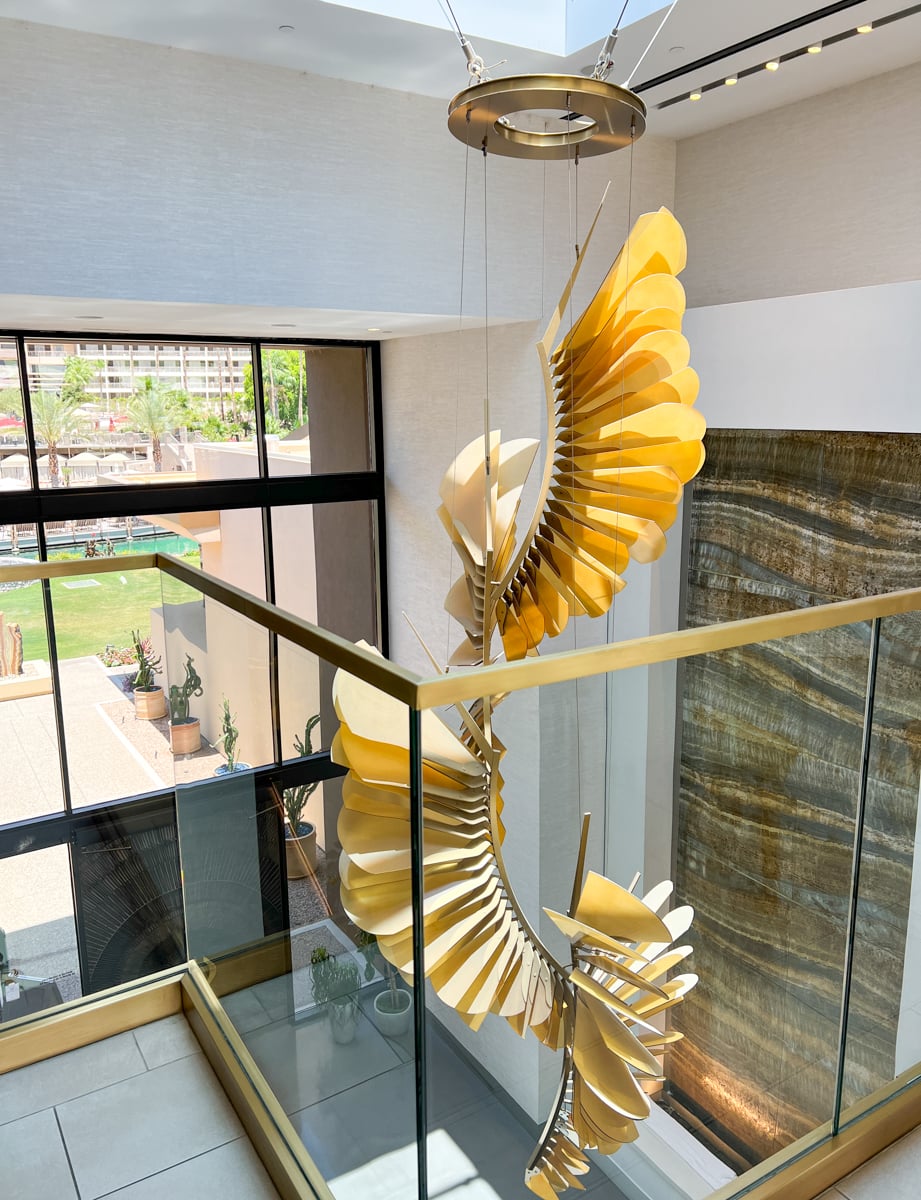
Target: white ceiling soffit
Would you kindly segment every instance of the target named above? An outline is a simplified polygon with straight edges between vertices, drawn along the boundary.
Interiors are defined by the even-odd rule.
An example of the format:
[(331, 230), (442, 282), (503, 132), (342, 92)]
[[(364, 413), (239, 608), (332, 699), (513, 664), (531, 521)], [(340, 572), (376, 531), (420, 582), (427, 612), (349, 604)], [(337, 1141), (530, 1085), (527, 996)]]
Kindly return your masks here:
[[(447, 99), (468, 84), (464, 56), (437, 0), (363, 0), (363, 6), (319, 0), (65, 0), (0, 0), (0, 16), (162, 44)], [(649, 133), (681, 138), (921, 60), (921, 14), (785, 65), (779, 71), (740, 81), (736, 87), (706, 93), (703, 99), (656, 111), (654, 105), (723, 76), (908, 6), (908, 0), (869, 0), (696, 73), (642, 93), (650, 108)], [(509, 59), (494, 75), (591, 69), (602, 40), (619, 15), (623, 0), (450, 0), (458, 20), (487, 64)], [(633, 82), (638, 85), (824, 6), (826, 0), (745, 0), (680, 0)], [(668, 8), (662, 0), (630, 0), (611, 78), (619, 83), (628, 77)], [(578, 45), (587, 37), (595, 39), (565, 56), (548, 48)]]
[[(273, 339), (322, 338), (370, 341), (444, 332), (457, 332), (459, 316), (405, 313), (237, 306), (214, 304), (130, 301), (122, 299), (79, 298), (0, 294), (0, 330), (27, 329), (37, 331), (80, 333), (91, 341), (97, 329), (101, 339), (116, 334), (152, 336), (194, 336)], [(463, 328), (482, 328), (482, 319), (464, 316)], [(490, 325), (507, 323), (490, 317)]]

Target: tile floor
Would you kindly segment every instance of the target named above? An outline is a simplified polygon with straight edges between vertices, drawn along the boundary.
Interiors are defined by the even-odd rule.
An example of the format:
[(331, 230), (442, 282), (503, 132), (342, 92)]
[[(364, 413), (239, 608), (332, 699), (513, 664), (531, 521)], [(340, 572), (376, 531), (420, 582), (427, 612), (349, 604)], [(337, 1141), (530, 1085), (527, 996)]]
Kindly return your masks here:
[[(338, 1200), (406, 1200), (416, 1194), (415, 1081), (411, 1033), (394, 1039), (384, 1037), (373, 1022), (373, 987), (363, 989), (356, 1039), (346, 1046), (333, 1043), (325, 1015), (293, 1023), (286, 1014), (293, 1006), (290, 979), (271, 981), (224, 998), (222, 1002)], [(440, 1200), (526, 1200), (534, 1195), (524, 1186), (523, 1171), (539, 1136), (538, 1128), (525, 1122), (458, 1053), (433, 1021), (428, 1030), (429, 1090), (429, 1192)], [(596, 1167), (585, 1179), (587, 1193), (595, 1200), (624, 1200), (621, 1192)]]
[(818, 1200), (916, 1200), (921, 1192), (919, 1185), (919, 1163), (921, 1159), (921, 1128), (916, 1128), (823, 1194)]
[(177, 1015), (0, 1077), (0, 1150), (5, 1194), (23, 1200), (226, 1200), (230, 1196), (248, 1200), (277, 1200), (277, 1194), (183, 1016)]

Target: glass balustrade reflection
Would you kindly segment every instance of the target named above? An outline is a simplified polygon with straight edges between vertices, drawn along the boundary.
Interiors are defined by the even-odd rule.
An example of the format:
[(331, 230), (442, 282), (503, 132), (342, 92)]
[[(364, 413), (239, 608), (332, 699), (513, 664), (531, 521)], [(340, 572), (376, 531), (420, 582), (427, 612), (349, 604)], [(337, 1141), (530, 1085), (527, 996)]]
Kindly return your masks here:
[[(54, 676), (48, 638), (46, 605), (50, 596), (50, 584), (37, 580), (12, 579), (0, 583), (0, 777), (9, 784), (0, 790), (0, 825), (59, 812), (64, 806), (59, 731), (54, 696)], [(38, 560), (35, 525), (12, 524), (0, 527), (0, 567), (26, 566)]]
[[(212, 898), (205, 906), (220, 910), (221, 934), (196, 943), (216, 968), (214, 985), (243, 1040), (336, 1197), (368, 1194), (384, 1185), (388, 1194), (414, 1196), (417, 1189), (416, 1095), (412, 1011), (407, 985), (382, 956), (373, 931), (381, 928), (373, 915), (386, 900), (406, 910), (411, 929), (408, 803), (408, 709), (372, 687), (340, 675), (336, 687), (345, 724), (337, 740), (336, 758), (348, 753), (362, 755), (365, 766), (389, 755), (375, 741), (384, 729), (396, 729), (399, 784), (396, 804), (404, 816), (388, 822), (388, 870), (381, 876), (383, 859), (373, 857), (347, 869), (340, 862), (340, 841), (375, 825), (365, 790), (347, 791), (343, 801), (325, 794), (316, 813), (308, 773), (290, 787), (292, 763), (276, 783), (230, 797), (211, 781), (180, 789), (178, 797), (181, 842), (186, 892)], [(299, 798), (298, 787), (314, 829), (295, 856), (281, 859), (290, 930), (281, 935), (256, 936), (260, 916), (245, 878), (261, 878), (263, 892), (274, 877), (254, 823), (272, 820), (281, 847), (283, 810)], [(214, 820), (238, 827), (221, 856), (242, 855), (222, 876), (234, 880), (237, 900), (224, 885), (220, 900), (212, 884), (199, 880), (217, 851), (203, 848)], [(230, 910), (238, 912), (235, 950), (228, 923)], [(403, 961), (411, 976), (412, 944), (403, 947)], [(328, 719), (320, 740), (332, 738)], [(269, 908), (263, 902), (262, 921), (267, 924)], [(195, 818), (196, 805), (211, 815)], [(389, 900), (373, 893), (381, 884)]]
[[(865, 622), (664, 664), (512, 693), (499, 703), (480, 733), (501, 742), (501, 856), (514, 904), (567, 975), (572, 944), (545, 910), (569, 914), (582, 817), (592, 812), (585, 865), (642, 896), (665, 877), (676, 885), (662, 912), (692, 904), (696, 914), (690, 930), (676, 929), (676, 958), (670, 974), (700, 976), (681, 1004), (661, 1010), (664, 1031), (684, 1034), (663, 1057), (662, 1077), (642, 1084), (655, 1103), (651, 1126), (685, 1162), (697, 1194), (708, 1194), (831, 1119), (833, 1113), (871, 624)], [(516, 1017), (503, 990), (507, 1021), (490, 1014), (475, 1034), (468, 1027), (491, 988), (514, 989), (507, 929), (482, 934), (472, 967), (462, 954), (452, 966), (448, 946), (454, 912), (445, 915), (435, 962), (427, 964), (437, 994), (429, 1006), (432, 1047), (444, 1044), (445, 1077), (439, 1079), (435, 1049), (429, 1059), (431, 1134), (447, 1134), (472, 1167), (472, 1178), (513, 1182), (507, 1157), (502, 1161), (491, 1130), (518, 1122), (518, 1187), (553, 1101), (552, 1085), (564, 1065), (530, 1035), (522, 1042), (507, 1027)], [(602, 1169), (626, 1190), (651, 1171), (668, 1169), (643, 1145), (625, 1146)], [(490, 1117), (484, 1124), (451, 1106), (451, 1082), (460, 1072)], [(434, 921), (440, 868), (432, 854), (425, 887)], [(475, 739), (450, 709), (442, 715), (476, 758)], [(609, 982), (622, 1001), (636, 993), (616, 977)], [(534, 1124), (522, 1136), (521, 1109)], [(641, 952), (621, 965), (644, 966)], [(483, 721), (477, 705), (468, 706), (470, 719)]]
[[(163, 714), (163, 685), (154, 630), (162, 606), (161, 575), (155, 569), (117, 571), (94, 568), (88, 562), (85, 573), (52, 579), (50, 584), (70, 801), (74, 808), (151, 792), (174, 785), (174, 772)], [(151, 670), (139, 681), (139, 647)]]
[(270, 662), (270, 635), (266, 629), (185, 583), (164, 575), (162, 608), (153, 615), (151, 639), (160, 662), (166, 709), (166, 730), (178, 785), (272, 763), (275, 759), (272, 717)]
[(79, 997), (83, 990), (77, 945), (69, 852), (66, 846), (60, 845), (0, 859), (0, 997), (0, 1023), (38, 1013)]
[(842, 1107), (845, 1121), (884, 1085), (907, 1072), (909, 1078), (921, 1070), (921, 871), (918, 867), (918, 804), (921, 757), (921, 613), (910, 613), (881, 619), (872, 717), (868, 747), (867, 782), (855, 918), (851, 985), (846, 1032), (846, 1048), (842, 1086)]

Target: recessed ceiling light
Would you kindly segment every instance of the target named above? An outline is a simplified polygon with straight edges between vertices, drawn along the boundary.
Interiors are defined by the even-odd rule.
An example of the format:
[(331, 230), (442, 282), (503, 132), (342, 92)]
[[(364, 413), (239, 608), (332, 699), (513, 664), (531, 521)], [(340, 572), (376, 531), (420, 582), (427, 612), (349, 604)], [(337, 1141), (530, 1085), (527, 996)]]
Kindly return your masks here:
[(725, 78), (724, 82), (726, 86), (732, 86), (738, 83), (738, 78), (736, 75), (732, 75)]
[(367, 332), (381, 332), (381, 327), (367, 327)]
[(699, 101), (702, 97), (702, 93), (699, 91), (692, 91), (689, 96), (690, 101)]
[(88, 314), (74, 314), (74, 319), (89, 320), (101, 320), (104, 318), (100, 315)]
[(873, 23), (868, 23), (857, 27), (857, 34), (866, 34), (872, 32), (873, 28)]
[(684, 52), (685, 48), (683, 45), (676, 45), (669, 48), (669, 54), (679, 54)]
[(272, 323), (272, 327), (283, 328), (294, 328), (296, 327), (295, 323)]
[(819, 54), (822, 50), (822, 44), (818, 43), (807, 47), (807, 52), (810, 54)]
[(294, 25), (284, 24), (278, 27), (279, 31), (284, 32), (293, 32), (295, 29)]
[(780, 66), (780, 62), (777, 60), (772, 60), (765, 63), (765, 69), (769, 71), (773, 72), (778, 70)]

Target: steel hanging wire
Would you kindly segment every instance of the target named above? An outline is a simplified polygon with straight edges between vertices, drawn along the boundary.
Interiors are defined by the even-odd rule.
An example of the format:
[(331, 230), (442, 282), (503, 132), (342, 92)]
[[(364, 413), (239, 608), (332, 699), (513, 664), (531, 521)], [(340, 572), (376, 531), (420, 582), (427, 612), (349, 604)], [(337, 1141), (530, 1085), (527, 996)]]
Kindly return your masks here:
[[(465, 146), (464, 186), (458, 320), (455, 370), (456, 380), (453, 450), (452, 464), (457, 462), (458, 450), (463, 348), (463, 319), (466, 265), (467, 221), (469, 166), (470, 149), (469, 140), (469, 113), (467, 126), (468, 134)], [(450, 645), (452, 616), (447, 612), (444, 665), (446, 671), (451, 654)], [(454, 548), (449, 538), (448, 549), (447, 585), (446, 594), (450, 590), (453, 572)], [(456, 511), (456, 497), (457, 479), (455, 470), (452, 475), (452, 511)]]

